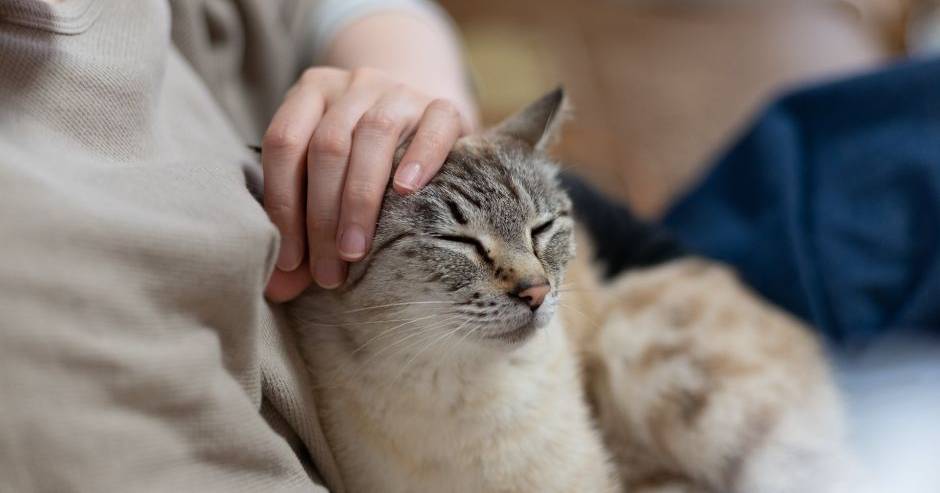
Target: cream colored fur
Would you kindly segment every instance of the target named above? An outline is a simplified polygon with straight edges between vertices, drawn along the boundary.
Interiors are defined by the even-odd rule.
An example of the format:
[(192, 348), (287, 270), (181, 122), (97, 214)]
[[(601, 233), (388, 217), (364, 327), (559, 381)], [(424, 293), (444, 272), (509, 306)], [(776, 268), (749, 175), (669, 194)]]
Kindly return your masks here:
[[(823, 353), (811, 332), (799, 321), (763, 301), (743, 286), (726, 267), (701, 259), (690, 258), (631, 272), (604, 286), (583, 257), (569, 267), (567, 308), (561, 313), (581, 351), (581, 357), (587, 369), (585, 382), (607, 442), (629, 491), (692, 491), (762, 493), (844, 493), (865, 491), (845, 444), (840, 404)], [(578, 235), (583, 248), (587, 239)]]
[[(324, 428), (350, 492), (607, 492), (620, 491), (599, 434), (593, 427), (581, 387), (578, 365), (559, 317), (518, 348), (471, 348), (471, 344), (438, 348), (416, 356), (418, 350), (396, 352), (394, 356), (356, 359), (336, 327), (305, 331), (304, 351), (318, 384), (317, 397)], [(397, 310), (396, 320), (428, 316), (424, 309)], [(335, 307), (307, 306), (317, 316), (337, 312)]]

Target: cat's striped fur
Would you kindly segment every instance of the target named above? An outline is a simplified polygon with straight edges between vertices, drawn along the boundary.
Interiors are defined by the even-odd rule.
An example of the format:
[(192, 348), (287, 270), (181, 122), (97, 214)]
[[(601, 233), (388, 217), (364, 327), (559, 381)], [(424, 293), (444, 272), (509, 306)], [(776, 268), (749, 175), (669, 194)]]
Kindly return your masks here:
[[(700, 260), (682, 259), (680, 249), (643, 269), (603, 282), (585, 257), (578, 258), (562, 282), (573, 253), (575, 230), (569, 197), (560, 188), (555, 167), (541, 152), (557, 127), (562, 95), (556, 91), (488, 133), (461, 140), (438, 176), (421, 192), (403, 197), (388, 193), (371, 254), (351, 268), (348, 282), (335, 292), (312, 289), (291, 306), (317, 387), (318, 405), (325, 432), (351, 492), (551, 492), (674, 491), (759, 492), (836, 491), (842, 459), (837, 400), (816, 342), (798, 322), (760, 301), (723, 268)], [(551, 287), (544, 301), (536, 304), (519, 290), (544, 281)]]

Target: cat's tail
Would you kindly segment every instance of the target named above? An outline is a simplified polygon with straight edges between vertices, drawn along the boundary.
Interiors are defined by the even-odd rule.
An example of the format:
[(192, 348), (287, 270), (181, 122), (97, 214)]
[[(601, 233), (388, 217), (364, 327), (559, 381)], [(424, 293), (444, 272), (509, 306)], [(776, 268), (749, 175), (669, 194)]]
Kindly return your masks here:
[(688, 252), (675, 238), (670, 232), (660, 225), (638, 219), (626, 205), (610, 198), (578, 176), (568, 171), (563, 171), (560, 175), (561, 184), (573, 201), (575, 218), (585, 227), (593, 242), (595, 259), (604, 266), (604, 276), (609, 279), (629, 269), (656, 265), (687, 256)]

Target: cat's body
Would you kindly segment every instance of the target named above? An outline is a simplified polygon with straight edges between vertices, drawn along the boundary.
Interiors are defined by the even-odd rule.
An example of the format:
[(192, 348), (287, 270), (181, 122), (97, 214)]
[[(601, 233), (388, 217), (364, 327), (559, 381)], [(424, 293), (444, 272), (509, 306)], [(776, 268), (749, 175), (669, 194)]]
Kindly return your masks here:
[[(485, 135), (462, 139), (438, 176), (424, 190), (408, 197), (388, 193), (371, 254), (350, 268), (349, 280), (337, 291), (312, 290), (291, 305), (290, 312), (302, 337), (303, 350), (315, 380), (320, 420), (349, 492), (525, 492), (700, 491), (761, 493), (836, 492), (841, 456), (837, 402), (818, 345), (800, 324), (760, 301), (719, 268), (697, 261), (677, 260), (605, 285), (583, 260), (576, 262), (567, 285), (561, 283), (574, 251), (570, 200), (560, 189), (555, 168), (540, 152), (556, 126), (561, 94), (555, 92)], [(563, 292), (568, 302), (555, 317)]]
[(625, 484), (631, 492), (653, 491), (779, 493), (864, 492), (844, 446), (840, 405), (818, 342), (800, 322), (757, 298), (725, 266), (689, 256), (654, 267), (637, 269), (604, 283), (580, 258), (569, 270), (569, 282), (580, 288), (569, 293), (566, 303), (579, 309), (561, 311), (572, 339), (577, 340), (592, 408)]

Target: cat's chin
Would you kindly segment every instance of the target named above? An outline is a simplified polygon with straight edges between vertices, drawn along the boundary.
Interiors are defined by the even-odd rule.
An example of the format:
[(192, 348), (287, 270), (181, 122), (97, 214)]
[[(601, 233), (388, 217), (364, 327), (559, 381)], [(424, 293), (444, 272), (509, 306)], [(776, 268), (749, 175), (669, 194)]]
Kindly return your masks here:
[(494, 340), (513, 345), (522, 344), (528, 340), (539, 330), (548, 326), (551, 320), (551, 314), (543, 314), (534, 316), (526, 322), (514, 328), (497, 333), (488, 335), (486, 339)]
[(536, 324), (534, 318), (533, 320), (522, 325), (516, 328), (487, 336), (488, 339), (514, 345), (523, 343), (532, 337), (540, 327)]

